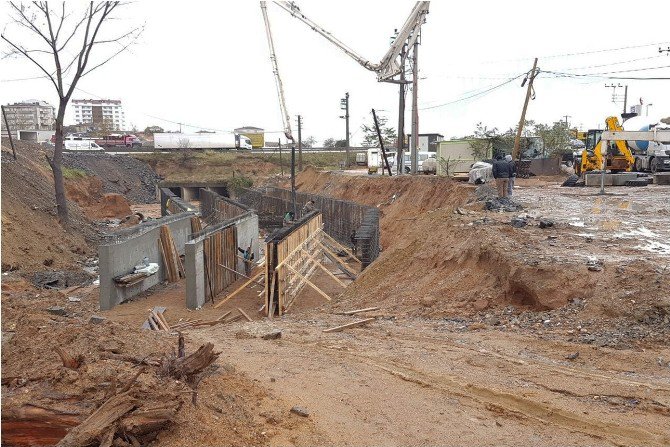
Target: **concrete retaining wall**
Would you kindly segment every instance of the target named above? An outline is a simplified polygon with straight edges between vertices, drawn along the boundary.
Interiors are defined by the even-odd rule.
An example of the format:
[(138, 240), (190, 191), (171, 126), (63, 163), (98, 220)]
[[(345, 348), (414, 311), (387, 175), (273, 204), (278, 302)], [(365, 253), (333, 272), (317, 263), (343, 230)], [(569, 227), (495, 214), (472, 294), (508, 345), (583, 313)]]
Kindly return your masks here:
[[(192, 212), (177, 214), (141, 224), (131, 229), (121, 231), (105, 237), (103, 243), (98, 246), (100, 279), (99, 298), (101, 310), (107, 310), (124, 301), (161, 282), (165, 279), (164, 266), (157, 242), (160, 236), (160, 227), (165, 224), (169, 227), (177, 249), (180, 254), (184, 253), (184, 246), (191, 233), (191, 217), (196, 214)], [(132, 273), (135, 265), (141, 264), (144, 257), (148, 257), (150, 262), (157, 262), (159, 266), (159, 271), (138, 284), (126, 288), (118, 287), (112, 279), (117, 276)]]
[(200, 198), (200, 208), (202, 219), (212, 219), (215, 221), (222, 221), (234, 218), (242, 215), (251, 210), (246, 206), (229, 198), (222, 196), (211, 190), (201, 189), (199, 194)]
[(168, 188), (159, 188), (159, 195), (161, 206), (161, 215), (164, 216), (176, 214), (189, 211), (196, 211), (195, 208), (175, 194)]
[[(214, 225), (205, 229), (200, 233), (192, 235), (191, 240), (185, 243), (185, 258), (184, 265), (186, 273), (186, 306), (190, 309), (196, 309), (203, 306), (206, 298), (203, 241), (209, 236), (231, 226), (235, 226), (237, 239), (239, 247), (245, 249), (251, 244), (255, 260), (259, 260), (259, 245), (258, 241), (259, 229), (259, 223), (258, 216), (254, 213), (249, 211), (242, 215)], [(244, 261), (238, 257), (236, 271), (245, 272)], [(237, 252), (237, 247), (227, 247)]]

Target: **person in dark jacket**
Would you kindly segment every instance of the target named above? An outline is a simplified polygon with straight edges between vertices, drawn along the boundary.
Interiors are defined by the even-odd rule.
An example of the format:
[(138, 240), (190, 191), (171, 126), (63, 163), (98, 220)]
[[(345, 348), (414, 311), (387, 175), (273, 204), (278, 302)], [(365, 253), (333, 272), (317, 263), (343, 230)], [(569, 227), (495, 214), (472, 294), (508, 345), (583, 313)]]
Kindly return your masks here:
[(509, 165), (509, 179), (507, 191), (507, 196), (511, 197), (513, 193), (513, 189), (515, 181), (517, 174), (517, 169), (516, 162), (513, 160), (512, 155), (507, 154), (505, 158)]
[(510, 175), (510, 167), (508, 162), (499, 153), (493, 163), (492, 173), (495, 180), (499, 198), (507, 197), (509, 179)]

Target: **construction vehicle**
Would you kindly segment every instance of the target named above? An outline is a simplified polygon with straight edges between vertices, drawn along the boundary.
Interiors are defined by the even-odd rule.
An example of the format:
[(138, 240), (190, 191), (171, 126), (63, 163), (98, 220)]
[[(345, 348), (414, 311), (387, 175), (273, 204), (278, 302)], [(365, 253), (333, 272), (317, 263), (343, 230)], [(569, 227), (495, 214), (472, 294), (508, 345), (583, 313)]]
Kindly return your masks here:
[[(640, 172), (650, 172), (655, 173), (661, 171), (670, 171), (670, 141), (656, 142), (658, 141), (641, 141), (633, 140), (626, 143), (633, 154), (634, 160), (634, 170)], [(627, 131), (650, 131), (654, 129), (661, 130), (666, 130), (670, 129), (670, 125), (665, 124), (656, 119), (644, 116), (635, 116), (623, 122), (623, 129)]]
[[(581, 153), (581, 157), (575, 160), (575, 174), (581, 175), (587, 172), (605, 169), (614, 173), (627, 171), (631, 171), (635, 163), (635, 159), (631, 151), (624, 140), (615, 141), (610, 144), (604, 154), (601, 145), (601, 137), (603, 130), (593, 129), (587, 131), (586, 147)], [(613, 115), (605, 119), (607, 130), (612, 131), (622, 131), (623, 129), (619, 123), (618, 118)], [(605, 165), (603, 167), (603, 161), (605, 161)]]
[(137, 148), (141, 147), (142, 143), (140, 139), (136, 136), (132, 134), (110, 134), (112, 135), (107, 135), (101, 138), (95, 138), (95, 142), (100, 146), (105, 147), (116, 147)]

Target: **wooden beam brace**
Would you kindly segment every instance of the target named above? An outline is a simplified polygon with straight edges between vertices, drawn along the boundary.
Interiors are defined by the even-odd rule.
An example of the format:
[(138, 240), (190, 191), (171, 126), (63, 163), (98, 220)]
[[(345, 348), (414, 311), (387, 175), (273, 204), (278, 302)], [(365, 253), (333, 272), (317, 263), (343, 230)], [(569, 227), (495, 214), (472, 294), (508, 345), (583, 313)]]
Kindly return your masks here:
[(319, 241), (316, 242), (323, 248), (326, 255), (331, 261), (337, 265), (340, 270), (353, 280), (357, 279), (357, 275), (338, 259), (336, 254), (334, 253), (323, 244)]
[(343, 325), (323, 330), (324, 333), (327, 333), (338, 332), (348, 328), (359, 326), (366, 324), (376, 319), (374, 318), (368, 318), (361, 320), (357, 321)]
[(221, 306), (226, 302), (236, 295), (252, 283), (255, 283), (256, 279), (260, 277), (260, 276), (264, 274), (264, 271), (261, 271), (251, 278), (241, 286), (230, 294), (228, 295), (224, 298), (218, 303), (212, 307), (217, 308)]
[(304, 252), (308, 258), (310, 260), (313, 262), (325, 272), (339, 284), (343, 287), (347, 288), (345, 287), (347, 286), (320, 262), (309, 253), (305, 250), (303, 249)]
[(300, 277), (309, 285), (321, 295), (329, 301), (331, 301), (331, 298), (324, 292), (318, 287), (311, 282), (308, 278), (304, 276), (290, 265), (291, 264), (286, 264), (285, 267), (286, 267), (294, 273)]
[(308, 243), (314, 239), (321, 234), (325, 234), (322, 229), (319, 228), (313, 233), (309, 236), (303, 241), (283, 259), (276, 267), (277, 268), (281, 267), (289, 261), (296, 254)]
[(325, 232), (323, 232), (326, 238), (330, 240), (331, 242), (335, 244), (335, 246), (343, 250), (344, 251), (352, 258), (356, 261), (360, 263), (362, 263), (353, 253), (352, 251), (340, 243), (331, 236), (329, 235)]

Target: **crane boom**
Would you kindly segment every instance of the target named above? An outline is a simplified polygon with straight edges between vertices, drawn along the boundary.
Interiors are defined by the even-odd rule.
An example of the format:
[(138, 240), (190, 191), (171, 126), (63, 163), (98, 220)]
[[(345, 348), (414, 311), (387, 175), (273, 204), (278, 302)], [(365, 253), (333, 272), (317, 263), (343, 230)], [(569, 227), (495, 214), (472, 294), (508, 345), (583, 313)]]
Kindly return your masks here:
[(269, 21), (267, 13), (266, 1), (261, 1), (260, 4), (265, 24), (266, 35), (267, 37), (270, 54), (270, 58), (272, 65), (277, 90), (284, 129), (284, 133), (287, 139), (293, 142), (294, 140), (291, 129), (290, 120), (290, 116), (287, 109), (283, 86), (279, 72), (275, 50)]
[(396, 59), (401, 55), (403, 47), (406, 42), (411, 47), (418, 38), (421, 25), (423, 24), (429, 9), (429, 1), (420, 1), (416, 3), (405, 23), (390, 48), (378, 64), (373, 63), (361, 56), (322, 27), (317, 24), (303, 14), (295, 2), (283, 1), (275, 1), (276, 4), (296, 18), (306, 24), (313, 30), (335, 45), (357, 62), (365, 68), (376, 73), (379, 81), (389, 81), (401, 72), (401, 64)]

